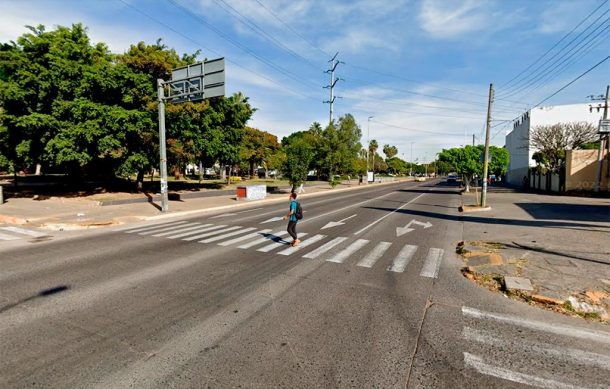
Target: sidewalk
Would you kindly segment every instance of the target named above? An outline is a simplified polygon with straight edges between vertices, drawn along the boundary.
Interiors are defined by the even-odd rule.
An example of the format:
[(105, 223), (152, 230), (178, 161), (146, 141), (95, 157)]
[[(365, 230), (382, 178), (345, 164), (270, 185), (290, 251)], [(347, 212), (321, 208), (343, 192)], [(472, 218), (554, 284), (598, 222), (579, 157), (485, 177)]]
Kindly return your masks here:
[[(267, 199), (254, 201), (236, 200), (234, 193), (230, 194), (226, 191), (218, 190), (218, 195), (192, 198), (186, 198), (176, 201), (169, 200), (169, 212), (161, 213), (159, 203), (138, 202), (138, 203), (102, 206), (100, 200), (84, 197), (78, 198), (50, 197), (42, 199), (30, 198), (10, 198), (4, 204), (0, 205), (0, 223), (16, 224), (53, 230), (74, 230), (88, 228), (94, 228), (135, 222), (143, 220), (150, 220), (191, 215), (225, 209), (232, 210), (257, 204), (266, 204), (274, 202), (286, 202), (290, 187), (285, 187), (279, 193), (267, 194)], [(334, 190), (327, 184), (321, 185), (305, 186), (306, 193), (299, 195), (299, 199), (320, 195), (334, 191), (354, 190), (386, 184), (377, 183), (368, 185), (358, 185), (357, 181), (352, 180), (350, 185), (346, 182), (338, 185)]]
[[(610, 310), (610, 200), (606, 199), (548, 195), (521, 192), (515, 190), (488, 193), (489, 211), (462, 214), (464, 243), (456, 248), (464, 260), (463, 274), (468, 278), (491, 289), (531, 304), (568, 314), (608, 322)], [(464, 205), (476, 203), (474, 193), (463, 193)]]

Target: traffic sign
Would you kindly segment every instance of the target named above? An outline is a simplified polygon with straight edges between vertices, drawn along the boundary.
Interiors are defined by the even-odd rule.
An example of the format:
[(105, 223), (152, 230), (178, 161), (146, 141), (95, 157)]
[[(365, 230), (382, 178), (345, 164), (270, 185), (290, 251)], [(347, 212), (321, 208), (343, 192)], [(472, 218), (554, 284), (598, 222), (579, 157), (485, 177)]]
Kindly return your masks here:
[(172, 70), (172, 79), (166, 83), (169, 87), (168, 100), (175, 103), (198, 100), (221, 96), (225, 96), (225, 64), (224, 57), (197, 63), (178, 68)]
[(610, 120), (605, 120), (601, 119), (599, 123), (598, 133), (603, 134), (605, 134), (610, 133)]

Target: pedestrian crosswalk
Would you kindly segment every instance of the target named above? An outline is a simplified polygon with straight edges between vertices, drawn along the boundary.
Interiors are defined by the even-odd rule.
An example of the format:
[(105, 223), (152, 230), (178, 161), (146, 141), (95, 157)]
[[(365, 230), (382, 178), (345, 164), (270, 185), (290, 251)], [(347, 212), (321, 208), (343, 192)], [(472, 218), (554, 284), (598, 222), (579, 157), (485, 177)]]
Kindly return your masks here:
[(47, 233), (33, 229), (14, 226), (0, 226), (0, 241), (9, 241), (27, 239), (39, 239), (49, 237)]
[(418, 255), (423, 258), (420, 276), (430, 278), (436, 278), (444, 255), (444, 250), (437, 248), (424, 249), (415, 245), (384, 241), (380, 242), (341, 236), (334, 237), (322, 234), (299, 233), (300, 245), (296, 247), (289, 246), (291, 240), (286, 230), (257, 229), (253, 227), (231, 226), (223, 224), (206, 224), (182, 221), (167, 223), (121, 229), (123, 233), (170, 239), (179, 239), (186, 242), (194, 242), (202, 244), (214, 244), (226, 247), (235, 247), (242, 250), (250, 249), (264, 253), (274, 253), (284, 256), (299, 256), (305, 259), (322, 259), (328, 263), (354, 265), (367, 270), (379, 266), (390, 272), (402, 274)]
[[(521, 316), (486, 311), (464, 306), (461, 311), (465, 322), (461, 335), (467, 348), (462, 353), (465, 367), (480, 374), (503, 380), (536, 387), (549, 388), (570, 388), (607, 387), (610, 375), (610, 332), (525, 318)], [(577, 348), (584, 347), (587, 342), (598, 346), (592, 351)], [(542, 366), (551, 366), (548, 368), (539, 368)], [(569, 368), (556, 366), (571, 366)]]

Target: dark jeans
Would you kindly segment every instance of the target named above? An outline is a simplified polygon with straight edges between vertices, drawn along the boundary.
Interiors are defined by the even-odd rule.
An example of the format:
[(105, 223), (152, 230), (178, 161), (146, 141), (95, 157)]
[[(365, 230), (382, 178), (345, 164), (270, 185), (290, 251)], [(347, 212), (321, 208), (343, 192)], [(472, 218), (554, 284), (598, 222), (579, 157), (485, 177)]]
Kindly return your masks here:
[(297, 236), (296, 229), (297, 221), (289, 221), (287, 229), (288, 232), (293, 239), (293, 240), (297, 240)]

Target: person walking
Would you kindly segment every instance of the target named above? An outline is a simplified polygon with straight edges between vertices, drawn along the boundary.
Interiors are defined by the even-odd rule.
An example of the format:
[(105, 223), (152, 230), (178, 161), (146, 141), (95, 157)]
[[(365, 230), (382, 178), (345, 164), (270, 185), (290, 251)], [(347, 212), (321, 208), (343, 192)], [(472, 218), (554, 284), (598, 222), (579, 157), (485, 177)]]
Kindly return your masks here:
[(297, 223), (297, 215), (296, 217), (297, 212), (298, 204), (296, 200), (297, 196), (297, 193), (291, 191), (290, 198), (290, 203), (289, 212), (284, 216), (284, 220), (288, 219), (288, 223), (287, 230), (290, 235), (293, 239), (291, 246), (297, 246), (300, 242), (297, 237), (296, 227)]

